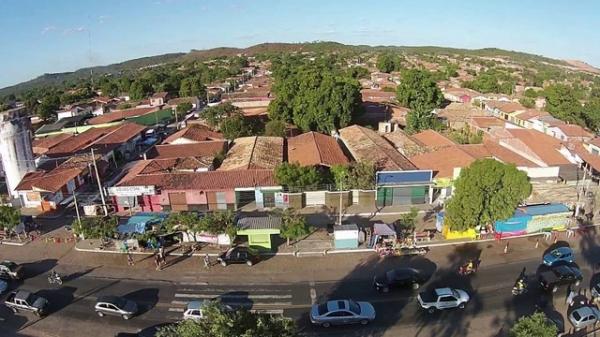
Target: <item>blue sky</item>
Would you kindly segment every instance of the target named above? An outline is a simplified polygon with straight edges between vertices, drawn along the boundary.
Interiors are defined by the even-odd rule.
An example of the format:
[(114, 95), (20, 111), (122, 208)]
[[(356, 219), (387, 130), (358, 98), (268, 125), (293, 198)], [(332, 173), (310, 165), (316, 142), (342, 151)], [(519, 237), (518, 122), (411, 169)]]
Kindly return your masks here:
[(579, 59), (600, 67), (600, 1), (588, 0), (484, 0), (381, 0), (377, 1), (333, 0), (128, 0), (71, 0), (0, 0), (0, 39), (3, 45), (0, 54), (0, 87), (16, 84), (45, 73), (72, 71), (82, 67), (107, 64), (145, 56), (224, 46), (244, 47), (263, 42), (298, 42), (324, 40), (353, 44), (386, 45), (434, 45), (465, 48), (495, 47), (534, 53), (557, 58)]

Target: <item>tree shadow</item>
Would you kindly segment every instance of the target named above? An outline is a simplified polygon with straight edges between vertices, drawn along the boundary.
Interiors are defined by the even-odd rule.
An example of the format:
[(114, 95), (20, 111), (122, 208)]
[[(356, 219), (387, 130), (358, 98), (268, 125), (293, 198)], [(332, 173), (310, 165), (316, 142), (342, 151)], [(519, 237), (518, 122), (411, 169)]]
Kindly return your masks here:
[(144, 288), (129, 293), (123, 296), (123, 297), (136, 303), (138, 307), (138, 312), (135, 316), (139, 316), (149, 311), (157, 305), (159, 298), (159, 288)]
[(101, 266), (97, 266), (88, 269), (63, 276), (62, 277), (61, 275), (63, 282), (67, 282), (75, 280), (86, 275), (90, 273)]
[(15, 314), (7, 307), (3, 305), (0, 308), (0, 331), (2, 336), (23, 336), (17, 332), (24, 327), (28, 322), (28, 318), (20, 314)]
[(77, 288), (68, 286), (64, 286), (56, 289), (47, 289), (41, 290), (36, 293), (39, 296), (45, 298), (48, 302), (48, 309), (46, 315), (50, 315), (59, 311), (63, 309), (72, 303), (74, 299), (74, 295)]
[(215, 297), (215, 300), (220, 301), (224, 305), (233, 310), (239, 310), (243, 309), (245, 310), (249, 310), (253, 309), (254, 301), (249, 297), (249, 293), (245, 291), (234, 291), (232, 292), (228, 292)]
[(56, 267), (58, 260), (56, 259), (45, 259), (43, 260), (21, 264), (24, 270), (24, 278), (32, 278), (37, 276), (48, 272)]
[(596, 227), (587, 227), (577, 232), (580, 234), (579, 244), (581, 254), (584, 261), (591, 266), (593, 271), (598, 270), (598, 265), (600, 261), (600, 242), (597, 235), (597, 230), (598, 231)]

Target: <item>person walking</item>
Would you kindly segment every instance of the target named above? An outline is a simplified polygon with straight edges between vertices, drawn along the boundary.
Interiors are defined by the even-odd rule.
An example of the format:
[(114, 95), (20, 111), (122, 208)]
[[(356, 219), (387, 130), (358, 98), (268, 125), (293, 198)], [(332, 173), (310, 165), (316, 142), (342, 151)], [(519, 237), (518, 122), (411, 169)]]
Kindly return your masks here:
[(165, 254), (164, 247), (162, 244), (159, 248), (158, 254), (159, 258), (159, 262), (162, 268), (166, 262), (166, 258)]
[(127, 257), (127, 261), (129, 266), (133, 266), (134, 264), (133, 256), (132, 255), (130, 251), (128, 246), (125, 246)]
[(161, 259), (159, 255), (157, 254), (156, 254), (154, 259), (156, 268), (156, 270), (161, 270)]
[(204, 268), (206, 269), (210, 269), (210, 258), (208, 254), (205, 254), (204, 259), (203, 257), (204, 264)]

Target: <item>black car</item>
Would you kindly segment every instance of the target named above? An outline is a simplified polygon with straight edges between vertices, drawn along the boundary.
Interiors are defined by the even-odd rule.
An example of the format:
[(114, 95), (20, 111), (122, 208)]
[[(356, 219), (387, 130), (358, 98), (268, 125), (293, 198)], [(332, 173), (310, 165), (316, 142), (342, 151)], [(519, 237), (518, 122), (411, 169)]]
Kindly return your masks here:
[(222, 266), (226, 266), (229, 264), (246, 264), (249, 266), (256, 264), (259, 260), (259, 256), (250, 249), (246, 247), (233, 247), (228, 250), (219, 256), (217, 260)]
[(398, 269), (393, 269), (374, 277), (373, 285), (378, 292), (388, 292), (391, 288), (398, 287), (411, 287), (414, 289), (418, 289), (423, 282), (424, 284), (426, 280), (421, 272), (413, 268), (396, 268)]
[(539, 274), (539, 280), (540, 284), (544, 290), (552, 290), (552, 292), (556, 292), (560, 286), (573, 284), (574, 286), (578, 286), (582, 280), (583, 276), (580, 270), (577, 266), (570, 264), (562, 264), (551, 267), (547, 270), (544, 271)]
[(0, 262), (0, 278), (4, 279), (8, 279), (19, 280), (23, 278), (24, 274), (24, 272), (23, 267), (13, 262), (9, 261), (4, 261)]

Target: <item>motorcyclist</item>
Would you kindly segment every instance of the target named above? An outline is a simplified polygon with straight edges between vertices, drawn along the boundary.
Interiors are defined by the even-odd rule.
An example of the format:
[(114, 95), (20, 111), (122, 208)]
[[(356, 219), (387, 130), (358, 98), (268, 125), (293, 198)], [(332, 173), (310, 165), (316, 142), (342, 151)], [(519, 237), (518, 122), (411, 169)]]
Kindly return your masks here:
[(469, 260), (465, 266), (465, 272), (468, 273), (472, 273), (474, 270), (475, 266), (473, 260)]
[(53, 280), (54, 281), (60, 281), (61, 279), (60, 275), (54, 270), (52, 270), (49, 275), (49, 279)]
[(525, 289), (526, 284), (525, 283), (524, 277), (520, 277), (517, 281), (515, 285), (515, 288), (520, 291), (524, 289)]

